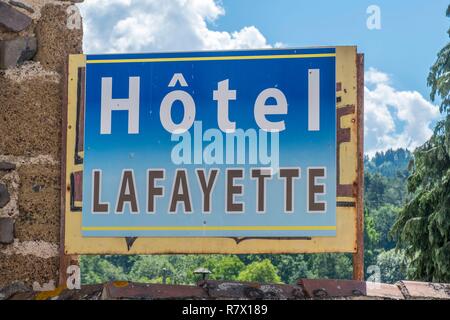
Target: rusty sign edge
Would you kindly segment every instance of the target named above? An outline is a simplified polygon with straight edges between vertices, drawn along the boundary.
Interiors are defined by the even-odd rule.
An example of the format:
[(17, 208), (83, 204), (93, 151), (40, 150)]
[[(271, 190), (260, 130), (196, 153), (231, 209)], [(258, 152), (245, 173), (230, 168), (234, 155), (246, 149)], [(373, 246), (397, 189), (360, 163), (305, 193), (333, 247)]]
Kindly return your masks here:
[[(64, 251), (65, 255), (88, 254), (183, 254), (200, 254), (215, 253), (232, 254), (265, 253), (313, 253), (332, 252), (353, 253), (357, 252), (357, 197), (362, 194), (360, 190), (356, 190), (352, 196), (341, 196), (336, 198), (339, 203), (351, 203), (355, 205), (338, 207), (336, 214), (338, 233), (337, 237), (313, 237), (309, 239), (260, 239), (256, 238), (242, 239), (213, 237), (203, 238), (166, 238), (158, 237), (133, 239), (131, 246), (129, 240), (122, 238), (82, 238), (81, 233), (81, 211), (72, 211), (73, 207), (70, 202), (73, 187), (70, 183), (72, 173), (82, 171), (83, 165), (75, 160), (77, 156), (82, 157), (84, 153), (75, 154), (76, 146), (78, 92), (79, 74), (78, 69), (85, 67), (85, 55), (69, 55), (66, 117), (67, 127), (65, 146), (65, 157), (64, 188), (65, 192), (62, 218), (65, 222), (64, 229)], [(336, 51), (336, 81), (341, 87), (337, 95), (337, 109), (350, 105), (356, 106), (355, 112), (339, 119), (341, 126), (351, 129), (351, 141), (339, 146), (341, 153), (340, 160), (345, 159), (341, 174), (347, 182), (358, 185), (358, 141), (357, 136), (360, 123), (357, 94), (357, 70), (356, 63), (357, 51), (355, 46), (337, 46)], [(348, 163), (354, 163), (353, 169), (344, 166)]]

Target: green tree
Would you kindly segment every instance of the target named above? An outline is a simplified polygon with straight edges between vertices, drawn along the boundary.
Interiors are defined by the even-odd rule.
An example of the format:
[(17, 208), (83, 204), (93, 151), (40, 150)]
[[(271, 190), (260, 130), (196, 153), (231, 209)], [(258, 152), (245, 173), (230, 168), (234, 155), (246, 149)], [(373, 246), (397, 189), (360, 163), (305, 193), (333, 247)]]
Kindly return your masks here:
[(407, 197), (406, 181), (409, 175), (408, 166), (412, 159), (411, 154), (408, 150), (400, 149), (394, 150), (390, 149), (385, 152), (378, 152), (370, 159), (367, 155), (364, 160), (365, 177), (365, 181), (364, 185), (365, 189), (365, 207), (371, 210), (390, 204), (394, 206), (398, 206), (402, 205)]
[(141, 256), (137, 255), (108, 255), (102, 257), (107, 260), (113, 264), (114, 265), (119, 267), (123, 269), (124, 273), (128, 274), (136, 261), (140, 259)]
[(390, 250), (396, 246), (396, 242), (390, 234), (390, 231), (396, 220), (401, 209), (402, 208), (391, 205), (385, 205), (371, 211), (371, 216), (373, 219), (373, 226), (379, 237), (378, 239), (378, 246), (386, 250)]
[(163, 281), (158, 279), (161, 278), (161, 280), (165, 271), (167, 275), (173, 275), (174, 269), (172, 265), (169, 261), (167, 256), (154, 255), (152, 256), (140, 256), (134, 263), (129, 274), (129, 280), (137, 282), (154, 282), (159, 283)]
[(195, 284), (199, 280), (199, 276), (193, 274), (194, 270), (200, 267), (205, 267), (209, 269), (209, 260), (214, 259), (214, 255), (171, 255), (167, 257), (174, 268), (174, 273), (173, 277), (174, 283), (181, 284)]
[(364, 265), (366, 266), (375, 265), (377, 256), (382, 249), (380, 246), (380, 239), (381, 237), (378, 231), (376, 230), (375, 225), (374, 218), (369, 209), (365, 207), (364, 214)]
[(299, 279), (304, 278), (310, 278), (312, 274), (309, 268), (308, 259), (308, 255), (300, 254), (280, 254), (276, 255), (268, 255), (270, 260), (274, 266), (278, 269), (278, 273), (283, 283), (295, 284)]
[(381, 275), (381, 281), (387, 283), (394, 283), (398, 281), (407, 279), (407, 268), (406, 259), (403, 251), (401, 250), (392, 249), (390, 250), (381, 252), (377, 257), (377, 265), (380, 269)]
[(239, 255), (240, 260), (244, 262), (245, 265), (248, 265), (254, 262), (259, 262), (267, 258), (277, 269), (282, 282), (285, 283), (295, 283), (298, 279), (307, 277), (307, 273), (309, 272), (309, 268), (307, 260), (306, 255), (298, 254), (251, 254), (247, 255)]
[(400, 173), (404, 176), (408, 175), (407, 167), (411, 159), (411, 153), (406, 149), (399, 148), (398, 150), (389, 149), (385, 152), (378, 152), (371, 158), (365, 156), (364, 160), (365, 172), (372, 173), (378, 173), (384, 176), (393, 177)]
[[(411, 275), (415, 279), (444, 282), (450, 282), (450, 95), (450, 42), (439, 53), (436, 61), (429, 71), (428, 84), (431, 88), (431, 98), (434, 102), (438, 95), (441, 101), (440, 110), (445, 118), (438, 122), (431, 138), (423, 145), (415, 150), (412, 175), (408, 178), (408, 190), (412, 195), (412, 199), (404, 206), (397, 219), (392, 232), (399, 237), (398, 246), (404, 248), (413, 270)], [(447, 16), (450, 17), (450, 4), (447, 9)]]
[(243, 262), (235, 255), (216, 255), (207, 261), (206, 266), (212, 273), (210, 277), (211, 279), (220, 280), (225, 280), (230, 281), (237, 280), (239, 273), (243, 270), (245, 266)]
[(269, 259), (265, 259), (261, 261), (255, 261), (245, 267), (239, 274), (237, 280), (242, 281), (248, 281), (266, 283), (281, 283), (281, 279), (277, 273), (279, 273), (275, 266), (271, 263)]
[(80, 261), (81, 276), (81, 280), (82, 284), (92, 284), (103, 283), (109, 281), (127, 280), (127, 278), (122, 269), (122, 268), (116, 266), (107, 260), (102, 256), (96, 255), (91, 256), (81, 256)]
[(309, 278), (319, 278), (342, 279), (351, 279), (352, 275), (352, 262), (351, 255), (347, 254), (327, 253), (322, 254), (314, 254), (309, 257), (309, 269), (310, 271)]
[(388, 183), (386, 178), (379, 173), (372, 174), (368, 172), (364, 175), (365, 199), (365, 203), (367, 208), (375, 208), (381, 206), (385, 201), (385, 193), (388, 187)]

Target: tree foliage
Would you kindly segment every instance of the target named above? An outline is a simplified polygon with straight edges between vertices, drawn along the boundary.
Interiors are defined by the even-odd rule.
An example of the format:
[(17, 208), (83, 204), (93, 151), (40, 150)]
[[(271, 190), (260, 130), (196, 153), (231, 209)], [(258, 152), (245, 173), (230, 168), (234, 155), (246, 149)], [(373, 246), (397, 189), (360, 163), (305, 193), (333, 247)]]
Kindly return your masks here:
[(210, 264), (206, 264), (212, 272), (211, 278), (218, 280), (237, 280), (240, 273), (245, 268), (245, 264), (235, 255), (230, 255), (226, 256), (220, 255), (216, 255), (215, 259), (210, 261)]
[(385, 283), (394, 283), (400, 280), (406, 279), (407, 261), (402, 250), (391, 249), (391, 250), (381, 252), (377, 257), (377, 266), (379, 266), (381, 275), (381, 281)]
[(371, 209), (378, 208), (384, 205), (389, 205), (398, 206), (402, 205), (406, 198), (407, 190), (405, 183), (409, 175), (408, 166), (412, 158), (411, 154), (407, 149), (401, 149), (394, 150), (390, 149), (385, 152), (377, 152), (370, 160), (367, 155), (364, 160), (364, 164), (365, 174), (364, 178), (365, 194), (365, 207)]
[(364, 167), (366, 173), (374, 174), (378, 173), (383, 176), (388, 177), (392, 177), (397, 176), (406, 178), (409, 174), (407, 168), (410, 161), (412, 159), (410, 150), (405, 149), (401, 148), (396, 150), (390, 149), (385, 152), (376, 152), (372, 158), (369, 158), (369, 156), (365, 156), (364, 161)]
[(237, 280), (242, 281), (248, 281), (266, 283), (280, 283), (281, 279), (277, 273), (277, 269), (273, 265), (269, 259), (265, 259), (261, 261), (257, 261), (253, 262), (245, 267), (245, 269), (240, 272)]
[[(441, 114), (448, 112), (450, 105), (450, 95), (449, 97), (450, 89), (450, 42), (440, 50), (437, 55), (437, 59), (431, 68), (427, 81), (428, 84), (431, 88), (431, 92), (430, 96), (433, 101), (435, 100), (436, 96), (440, 97), (442, 101), (440, 107)], [(449, 5), (446, 12), (447, 17), (450, 17), (450, 5)], [(450, 27), (447, 32), (450, 37)]]
[[(402, 209), (394, 226), (393, 232), (399, 237), (398, 247), (404, 248), (406, 256), (411, 259), (411, 276), (416, 279), (446, 282), (450, 282), (450, 112), (450, 101), (449, 97), (450, 83), (450, 42), (439, 53), (436, 61), (431, 68), (428, 78), (428, 83), (431, 88), (431, 98), (434, 102), (437, 96), (441, 99), (440, 109), (445, 118), (438, 122), (431, 138), (423, 145), (415, 150), (411, 176), (408, 180), (408, 190), (412, 196), (411, 200)], [(447, 16), (450, 17), (450, 4), (447, 10)]]
[(94, 284), (108, 282), (106, 281), (126, 280), (126, 277), (124, 273), (122, 268), (117, 266), (110, 262), (102, 256), (82, 256), (80, 260), (81, 278), (82, 283), (89, 284)]
[(174, 271), (173, 265), (168, 261), (168, 256), (161, 256), (141, 256), (141, 258), (136, 260), (129, 274), (129, 278), (137, 282), (149, 282), (153, 279), (163, 278), (164, 273), (172, 275)]
[[(379, 266), (380, 261), (377, 257), (396, 246), (396, 239), (389, 233), (392, 227), (397, 218), (401, 207), (407, 199), (407, 192), (406, 183), (409, 173), (408, 166), (412, 159), (411, 153), (405, 149), (400, 149), (394, 150), (390, 149), (385, 152), (378, 152), (371, 158), (365, 156), (365, 189), (364, 236), (364, 242), (365, 252), (364, 263), (366, 267), (374, 265)], [(393, 251), (392, 255), (397, 254)]]

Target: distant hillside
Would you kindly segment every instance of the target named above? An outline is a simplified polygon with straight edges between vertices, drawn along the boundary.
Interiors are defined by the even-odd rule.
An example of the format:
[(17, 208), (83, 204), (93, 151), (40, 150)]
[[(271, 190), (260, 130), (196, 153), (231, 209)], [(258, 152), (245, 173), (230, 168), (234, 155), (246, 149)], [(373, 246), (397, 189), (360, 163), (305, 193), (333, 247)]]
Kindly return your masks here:
[(401, 209), (408, 197), (407, 190), (407, 181), (409, 174), (408, 167), (412, 157), (411, 152), (405, 149), (400, 149), (394, 150), (390, 149), (385, 152), (376, 153), (372, 158), (366, 156), (364, 160), (365, 170), (364, 175), (365, 183), (364, 187), (365, 219), (364, 223), (365, 231), (365, 266), (376, 265), (381, 269), (383, 281), (393, 283), (399, 280), (407, 277), (407, 264), (402, 251), (395, 251), (396, 244), (396, 240), (390, 236), (390, 231)]
[(377, 208), (381, 206), (390, 204), (397, 206), (401, 205), (406, 198), (406, 180), (409, 175), (408, 166), (412, 158), (411, 152), (406, 149), (400, 149), (394, 150), (390, 149), (385, 152), (378, 152), (370, 159), (367, 155), (364, 160), (365, 178), (365, 199), (366, 207), (371, 208)]
[(390, 149), (385, 152), (378, 152), (371, 159), (367, 156), (365, 156), (364, 163), (365, 171), (372, 174), (378, 173), (383, 176), (388, 177), (395, 177), (400, 173), (402, 176), (407, 175), (409, 162), (412, 158), (411, 152), (408, 149), (400, 149), (394, 150)]

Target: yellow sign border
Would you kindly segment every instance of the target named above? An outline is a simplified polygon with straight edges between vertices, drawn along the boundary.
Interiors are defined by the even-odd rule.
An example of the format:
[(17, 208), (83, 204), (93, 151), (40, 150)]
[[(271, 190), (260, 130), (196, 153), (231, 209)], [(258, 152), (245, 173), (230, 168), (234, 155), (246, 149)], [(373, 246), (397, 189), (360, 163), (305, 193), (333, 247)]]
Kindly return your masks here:
[(249, 230), (267, 230), (265, 231), (281, 230), (336, 230), (336, 226), (135, 226), (123, 226), (125, 227), (117, 226), (102, 226), (100, 227), (82, 227), (82, 230), (87, 231), (128, 231), (132, 230), (134, 231), (138, 230), (143, 231), (141, 230), (149, 231), (147, 230), (160, 231), (177, 231), (181, 230), (198, 231), (207, 230), (205, 231), (218, 230), (242, 230), (246, 231)]
[(212, 61), (239, 60), (251, 60), (274, 59), (281, 59), (304, 58), (336, 57), (336, 54), (332, 53), (327, 53), (323, 54), (296, 54), (274, 55), (265, 55), (243, 56), (223, 56), (201, 57), (185, 57), (163, 58), (156, 58), (134, 59), (121, 59), (99, 60), (87, 60), (86, 63), (89, 64), (98, 63), (96, 64), (115, 63), (127, 63), (134, 62), (132, 63), (149, 62), (160, 62), (201, 61)]
[[(78, 69), (86, 66), (85, 55), (70, 55), (68, 69), (67, 105), (65, 162), (65, 195), (62, 221), (64, 221), (64, 253), (68, 255), (85, 254), (152, 254), (175, 253), (221, 253), (226, 254), (267, 253), (309, 253), (332, 252), (349, 252), (353, 253), (357, 251), (357, 196), (337, 197), (337, 201), (343, 203), (354, 203), (354, 206), (338, 206), (336, 214), (336, 237), (313, 237), (308, 239), (280, 238), (235, 238), (213, 237), (141, 237), (136, 239), (130, 249), (124, 238), (100, 237), (81, 237), (81, 211), (71, 211), (71, 173), (83, 171), (83, 164), (74, 164), (77, 124)], [(336, 47), (336, 80), (342, 88), (338, 94), (337, 109), (351, 105), (355, 107), (355, 113), (343, 116), (340, 120), (340, 127), (349, 128), (351, 140), (340, 145), (340, 170), (339, 175), (341, 184), (353, 185), (358, 184), (358, 125), (362, 125), (356, 120), (359, 109), (357, 97), (357, 69), (356, 62), (357, 52), (354, 46)], [(128, 62), (124, 60), (109, 60), (109, 63)], [(90, 63), (97, 62), (90, 59)], [(134, 60), (134, 62), (148, 62)], [(293, 229), (297, 226), (288, 226)], [(82, 157), (84, 153), (77, 154)]]

